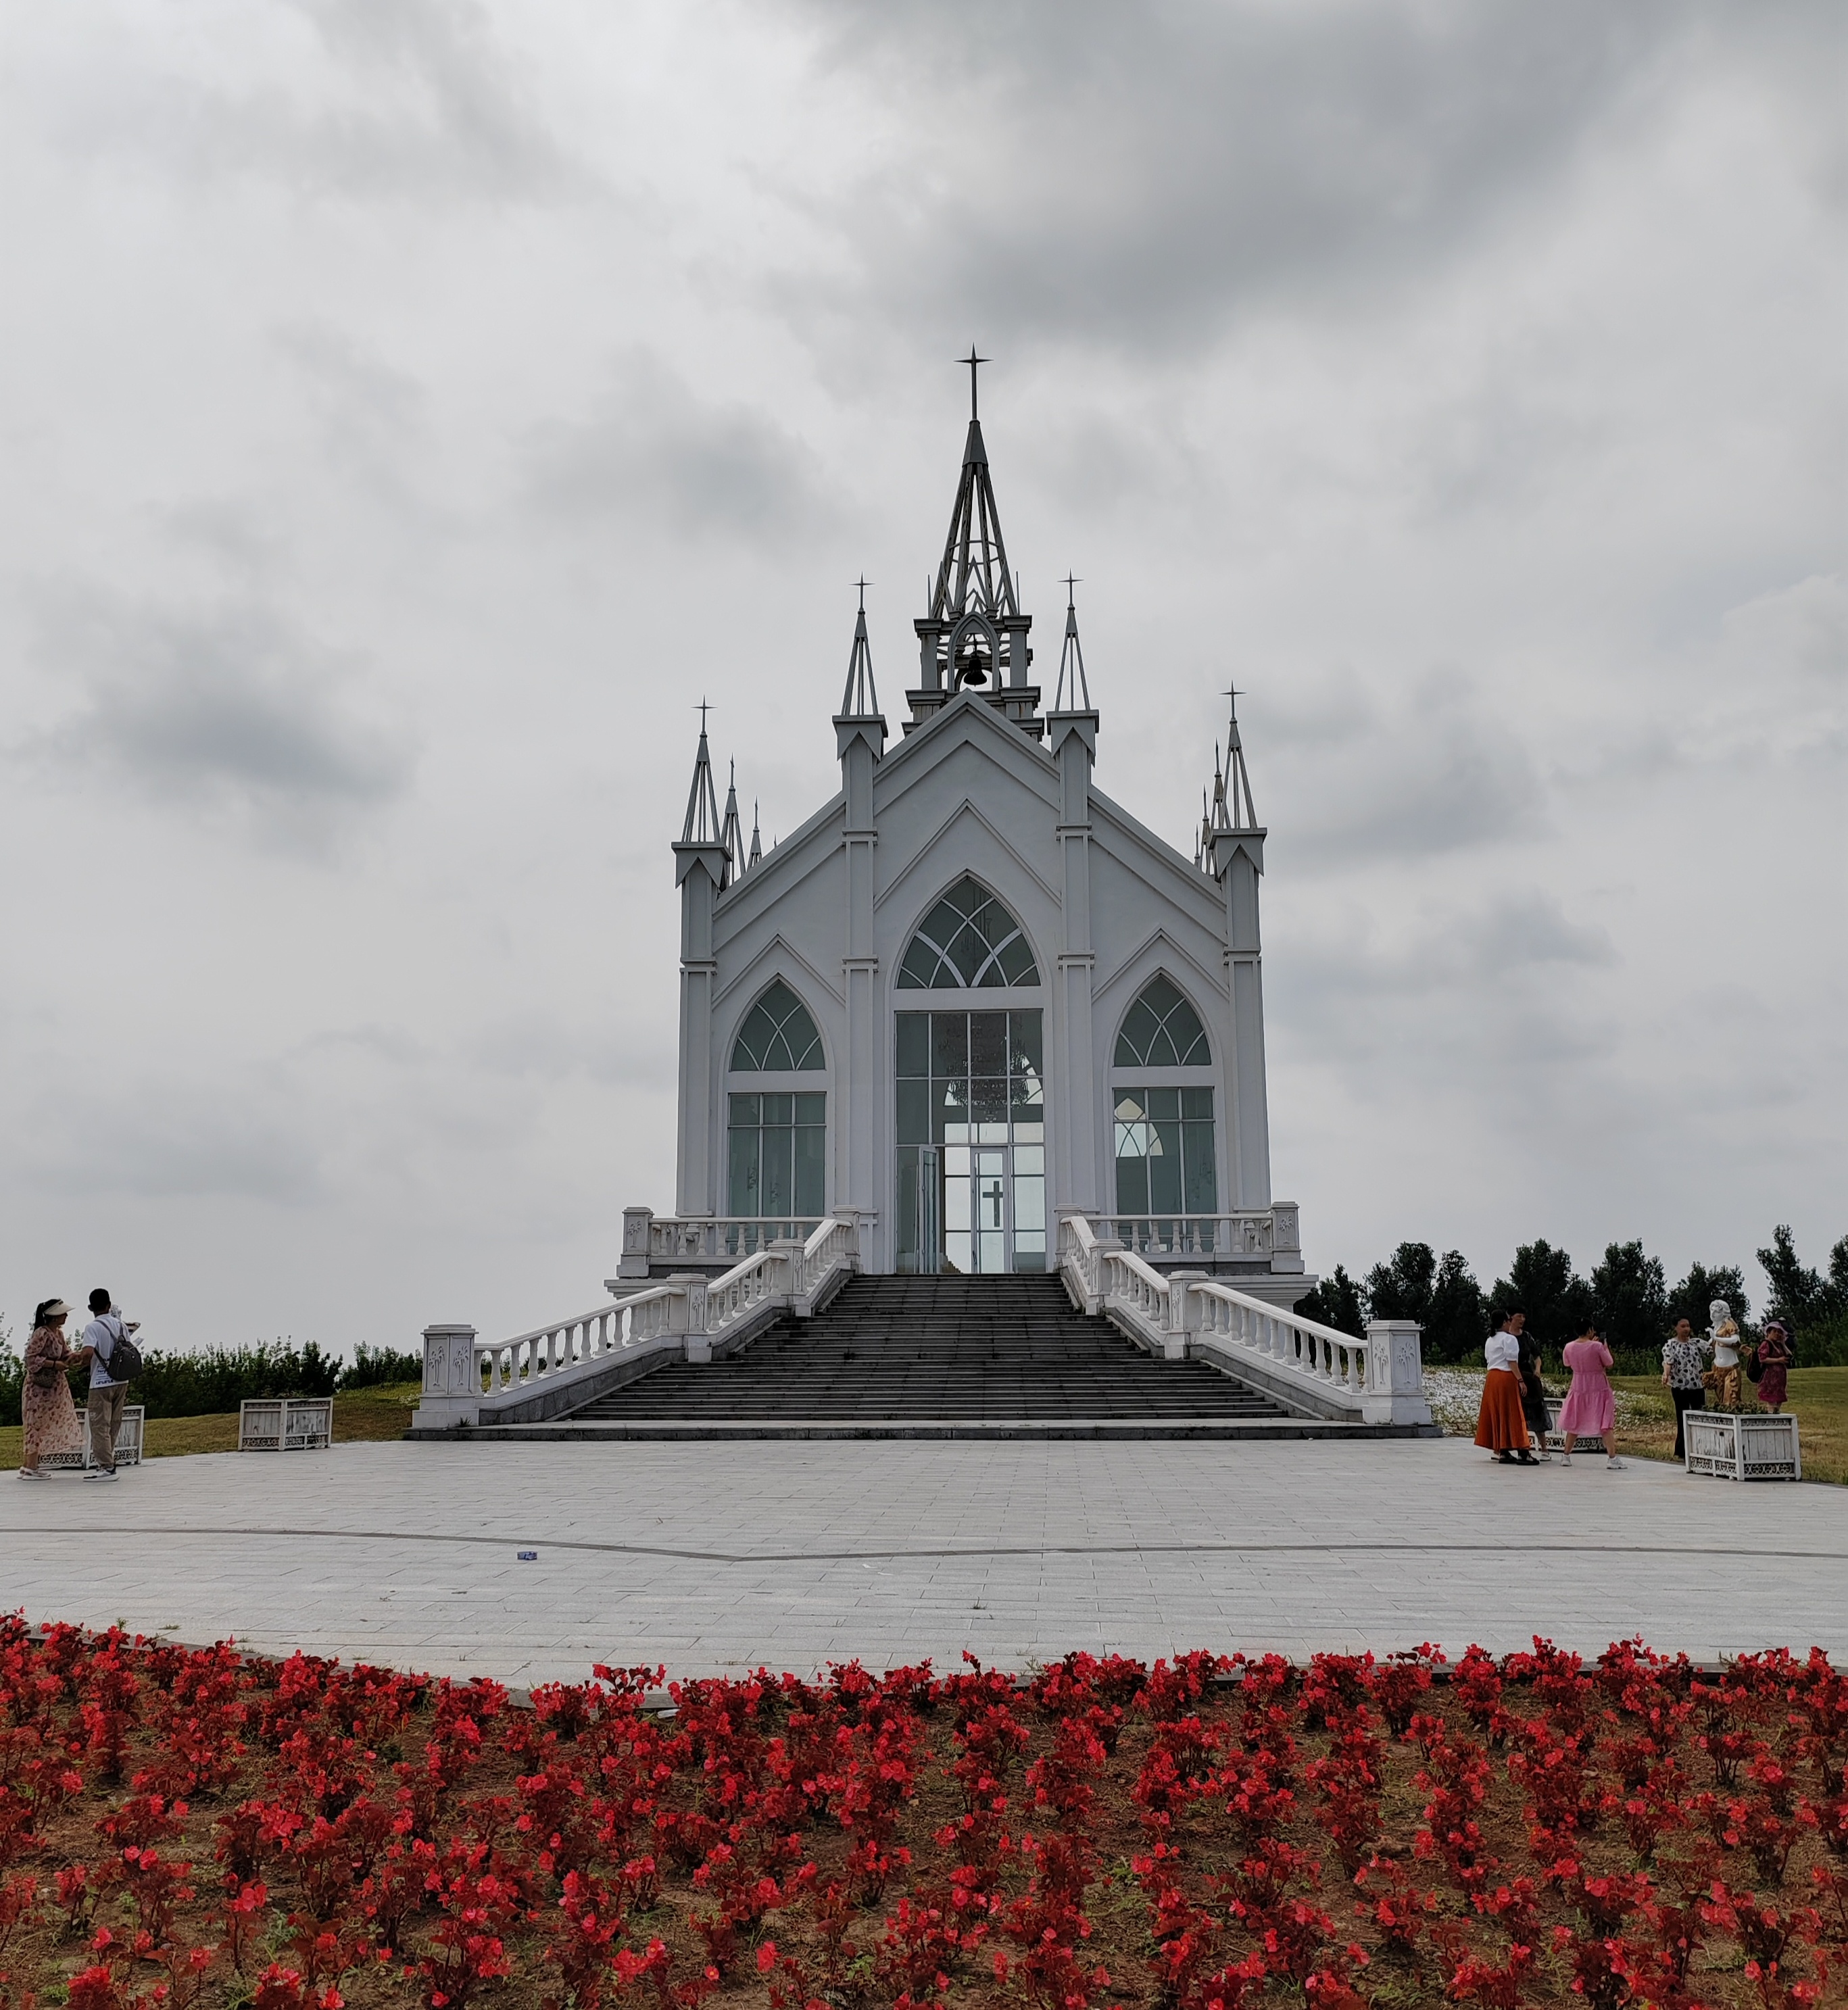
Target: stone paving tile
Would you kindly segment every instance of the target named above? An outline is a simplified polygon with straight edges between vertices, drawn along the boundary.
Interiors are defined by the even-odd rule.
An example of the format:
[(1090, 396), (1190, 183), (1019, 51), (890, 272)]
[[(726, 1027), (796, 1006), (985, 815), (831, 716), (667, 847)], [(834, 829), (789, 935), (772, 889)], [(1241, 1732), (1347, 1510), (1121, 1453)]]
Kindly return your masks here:
[[(154, 1461), (108, 1490), (63, 1482), (0, 1499), (0, 1604), (49, 1617), (348, 1655), (525, 1681), (582, 1676), (593, 1659), (668, 1663), (677, 1673), (756, 1664), (812, 1667), (830, 1658), (956, 1662), (964, 1646), (1006, 1664), (1084, 1646), (1152, 1656), (1194, 1646), (1287, 1651), (1480, 1641), (1503, 1652), (1540, 1633), (1591, 1652), (1629, 1632), (1703, 1656), (1775, 1643), (1848, 1650), (1848, 1490), (1734, 1486), (1657, 1466), (1509, 1472), (1450, 1440), (1439, 1444), (749, 1444), (702, 1446), (347, 1446), (326, 1453)], [(131, 1520), (142, 1532), (132, 1561), (93, 1539)]]

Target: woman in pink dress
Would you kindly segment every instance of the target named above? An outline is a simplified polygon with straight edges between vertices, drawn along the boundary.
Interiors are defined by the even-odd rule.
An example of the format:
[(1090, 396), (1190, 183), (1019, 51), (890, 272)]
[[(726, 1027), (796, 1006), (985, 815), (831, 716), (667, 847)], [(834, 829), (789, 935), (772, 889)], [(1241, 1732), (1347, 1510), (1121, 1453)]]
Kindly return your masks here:
[(1581, 1336), (1565, 1346), (1562, 1357), (1573, 1376), (1570, 1389), (1559, 1417), (1559, 1427), (1565, 1438), (1565, 1463), (1569, 1465), (1575, 1436), (1580, 1435), (1600, 1436), (1608, 1454), (1609, 1469), (1624, 1469), (1615, 1445), (1615, 1401), (1607, 1377), (1614, 1358), (1594, 1324), (1588, 1323)]

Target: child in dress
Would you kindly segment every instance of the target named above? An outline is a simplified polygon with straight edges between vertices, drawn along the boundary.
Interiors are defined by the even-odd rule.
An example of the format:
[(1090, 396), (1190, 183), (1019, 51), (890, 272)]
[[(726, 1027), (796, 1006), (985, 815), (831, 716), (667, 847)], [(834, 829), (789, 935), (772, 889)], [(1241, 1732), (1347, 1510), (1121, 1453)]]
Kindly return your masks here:
[(1608, 1455), (1608, 1469), (1623, 1470), (1615, 1444), (1615, 1402), (1607, 1377), (1614, 1358), (1594, 1325), (1588, 1323), (1581, 1336), (1565, 1346), (1562, 1357), (1573, 1376), (1570, 1390), (1560, 1415), (1559, 1426), (1565, 1440), (1564, 1464), (1569, 1465), (1575, 1438), (1578, 1435), (1601, 1436)]

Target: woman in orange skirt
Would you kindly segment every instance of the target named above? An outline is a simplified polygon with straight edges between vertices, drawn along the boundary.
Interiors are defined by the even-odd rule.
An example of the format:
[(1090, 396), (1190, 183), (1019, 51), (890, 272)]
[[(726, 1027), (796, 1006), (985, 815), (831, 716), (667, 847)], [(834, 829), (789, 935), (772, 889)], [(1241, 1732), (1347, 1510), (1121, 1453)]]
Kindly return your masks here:
[(1475, 1439), (1476, 1445), (1494, 1453), (1502, 1464), (1537, 1464), (1529, 1447), (1529, 1433), (1523, 1405), (1523, 1387), (1519, 1367), (1519, 1332), (1525, 1315), (1516, 1311), (1507, 1315), (1501, 1330), (1490, 1337), (1484, 1348), (1487, 1367)]

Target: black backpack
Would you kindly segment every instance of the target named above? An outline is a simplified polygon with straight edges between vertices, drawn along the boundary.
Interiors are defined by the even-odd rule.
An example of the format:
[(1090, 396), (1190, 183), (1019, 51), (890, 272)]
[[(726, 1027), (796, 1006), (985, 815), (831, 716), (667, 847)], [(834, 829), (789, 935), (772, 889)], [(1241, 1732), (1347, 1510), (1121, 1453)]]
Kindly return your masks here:
[(123, 1329), (114, 1340), (108, 1359), (105, 1365), (111, 1382), (126, 1384), (138, 1378), (144, 1369), (143, 1359), (125, 1323), (118, 1320)]

